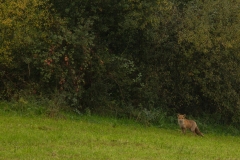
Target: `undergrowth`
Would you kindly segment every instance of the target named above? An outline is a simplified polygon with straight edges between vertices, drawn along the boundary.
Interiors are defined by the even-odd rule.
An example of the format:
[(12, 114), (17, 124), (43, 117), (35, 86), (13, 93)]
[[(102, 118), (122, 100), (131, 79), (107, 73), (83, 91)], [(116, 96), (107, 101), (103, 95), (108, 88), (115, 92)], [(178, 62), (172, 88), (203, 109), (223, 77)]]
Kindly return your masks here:
[[(97, 120), (98, 122), (102, 118), (107, 117), (113, 119), (113, 126), (117, 124), (117, 121), (122, 120), (122, 122), (127, 123), (132, 122), (137, 123), (144, 126), (152, 126), (157, 128), (172, 129), (174, 130), (179, 129), (177, 122), (177, 118), (176, 114), (169, 115), (165, 111), (161, 109), (156, 109), (152, 110), (143, 109), (142, 111), (138, 111), (138, 116), (133, 117), (119, 117), (115, 115), (100, 115), (96, 113), (92, 113), (90, 109), (85, 110), (81, 111), (77, 109), (74, 109), (66, 105), (62, 98), (57, 96), (52, 99), (29, 97), (27, 98), (21, 97), (17, 100), (11, 101), (0, 101), (0, 114), (5, 115), (17, 115), (27, 117), (32, 117), (41, 116), (56, 119), (65, 119), (78, 120), (83, 117), (90, 121), (96, 121), (90, 117), (102, 117)], [(210, 122), (208, 121), (209, 117), (195, 117), (187, 116), (187, 119), (192, 119), (196, 121), (200, 129), (204, 134), (223, 135), (229, 135), (236, 136), (240, 135), (240, 130), (232, 125), (222, 125), (216, 122), (217, 123)]]

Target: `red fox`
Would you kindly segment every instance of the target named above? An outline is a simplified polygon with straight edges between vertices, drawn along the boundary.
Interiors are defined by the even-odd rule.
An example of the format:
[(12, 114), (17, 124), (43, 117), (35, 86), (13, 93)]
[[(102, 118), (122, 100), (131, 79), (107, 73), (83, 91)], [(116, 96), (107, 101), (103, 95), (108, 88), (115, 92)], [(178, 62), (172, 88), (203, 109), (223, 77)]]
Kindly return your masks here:
[(188, 129), (190, 129), (194, 134), (195, 135), (203, 136), (203, 135), (200, 131), (195, 121), (186, 119), (185, 118), (186, 115), (185, 114), (183, 115), (179, 114), (177, 115), (178, 119), (178, 123), (181, 129), (182, 129), (182, 133), (185, 134), (185, 130)]

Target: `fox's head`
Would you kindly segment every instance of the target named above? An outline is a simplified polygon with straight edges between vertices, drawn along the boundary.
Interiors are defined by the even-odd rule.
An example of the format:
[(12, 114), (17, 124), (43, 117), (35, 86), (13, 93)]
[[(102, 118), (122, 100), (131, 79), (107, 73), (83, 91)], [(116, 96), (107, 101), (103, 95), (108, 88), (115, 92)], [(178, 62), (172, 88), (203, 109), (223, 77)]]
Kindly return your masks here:
[(185, 119), (186, 115), (187, 114), (181, 115), (183, 114), (177, 114), (178, 119)]
[(183, 114), (177, 114), (178, 120), (179, 122), (183, 122), (183, 121), (185, 118), (186, 114), (182, 115)]

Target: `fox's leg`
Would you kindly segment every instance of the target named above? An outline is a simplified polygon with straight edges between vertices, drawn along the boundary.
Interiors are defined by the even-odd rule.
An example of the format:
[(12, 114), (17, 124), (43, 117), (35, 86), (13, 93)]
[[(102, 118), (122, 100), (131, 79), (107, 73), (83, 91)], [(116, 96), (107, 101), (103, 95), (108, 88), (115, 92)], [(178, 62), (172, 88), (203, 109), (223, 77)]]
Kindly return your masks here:
[(183, 128), (182, 129), (182, 133), (185, 134), (185, 130), (187, 129)]
[(192, 131), (194, 135), (196, 135), (195, 128), (196, 127), (192, 127), (191, 130)]

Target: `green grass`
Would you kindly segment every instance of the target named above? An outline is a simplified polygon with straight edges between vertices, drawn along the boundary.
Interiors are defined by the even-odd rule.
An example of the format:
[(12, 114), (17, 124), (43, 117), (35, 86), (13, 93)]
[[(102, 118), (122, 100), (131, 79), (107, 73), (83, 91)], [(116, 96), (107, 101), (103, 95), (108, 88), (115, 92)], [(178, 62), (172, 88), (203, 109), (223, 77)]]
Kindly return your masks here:
[(146, 127), (133, 122), (93, 116), (83, 116), (79, 118), (53, 119), (42, 117), (25, 117), (17, 115), (4, 114), (0, 114), (0, 159), (47, 159), (79, 159), (84, 160), (95, 159), (112, 160), (110, 159), (124, 160), (128, 159), (133, 160), (143, 159), (158, 160), (173, 160), (177, 159), (192, 160), (214, 159), (212, 160), (240, 159), (240, 137), (205, 134), (204, 138), (193, 136), (189, 131), (185, 136), (181, 134), (176, 123), (176, 129), (164, 129), (153, 127)]

